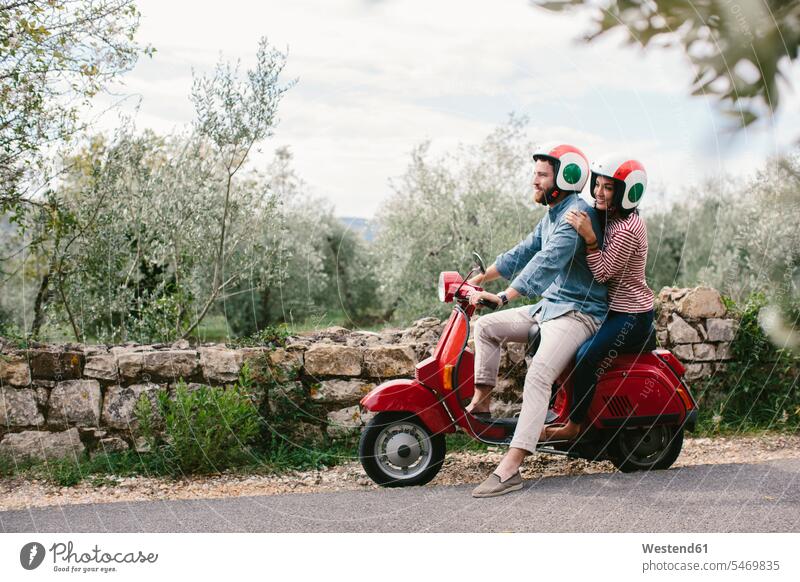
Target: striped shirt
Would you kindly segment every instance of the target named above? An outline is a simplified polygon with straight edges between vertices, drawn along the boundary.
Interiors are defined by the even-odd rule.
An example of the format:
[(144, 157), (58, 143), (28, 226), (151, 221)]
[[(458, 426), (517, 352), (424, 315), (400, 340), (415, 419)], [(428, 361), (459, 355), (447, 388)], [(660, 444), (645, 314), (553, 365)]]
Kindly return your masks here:
[(638, 313), (650, 311), (654, 306), (654, 294), (647, 284), (645, 278), (645, 271), (648, 249), (647, 231), (645, 224), (636, 212), (623, 219), (610, 220), (606, 229), (602, 251), (587, 253), (587, 261), (593, 275), (598, 282), (607, 284), (610, 309), (619, 312)]

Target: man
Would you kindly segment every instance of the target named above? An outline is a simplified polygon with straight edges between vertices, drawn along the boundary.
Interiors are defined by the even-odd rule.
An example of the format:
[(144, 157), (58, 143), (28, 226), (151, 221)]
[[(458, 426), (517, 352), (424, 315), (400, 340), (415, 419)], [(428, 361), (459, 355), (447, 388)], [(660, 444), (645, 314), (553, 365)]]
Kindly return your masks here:
[(570, 145), (551, 144), (538, 148), (533, 156), (535, 162), (533, 184), (535, 201), (549, 207), (547, 213), (528, 237), (509, 251), (498, 256), (494, 264), (470, 282), (480, 284), (502, 277), (512, 282), (507, 289), (496, 295), (486, 292), (473, 293), (469, 300), (474, 305), (482, 298), (502, 306), (522, 296), (543, 297), (537, 304), (481, 316), (475, 324), (475, 394), (467, 410), (476, 415), (487, 414), (491, 391), (497, 379), (501, 344), (508, 342), (525, 342), (532, 325), (539, 324), (541, 341), (527, 372), (524, 386), (522, 408), (509, 450), (493, 473), (473, 491), (473, 497), (491, 497), (522, 489), (522, 481), (519, 469), (526, 455), (533, 453), (545, 421), (552, 384), (570, 363), (581, 344), (595, 333), (607, 310), (606, 287), (594, 281), (587, 264), (585, 242), (565, 220), (566, 212), (572, 209), (588, 212), (596, 232), (602, 232), (595, 211), (578, 196), (589, 176), (589, 162), (581, 151)]

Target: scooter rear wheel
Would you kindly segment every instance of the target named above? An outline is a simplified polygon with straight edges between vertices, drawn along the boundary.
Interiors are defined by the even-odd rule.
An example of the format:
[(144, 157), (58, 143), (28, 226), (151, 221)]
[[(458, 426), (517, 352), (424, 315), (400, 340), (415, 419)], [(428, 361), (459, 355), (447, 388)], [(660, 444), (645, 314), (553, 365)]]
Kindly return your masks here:
[(683, 428), (678, 429), (674, 427), (662, 426), (620, 430), (613, 442), (612, 447), (611, 462), (622, 472), (629, 472), (668, 469), (675, 461), (681, 452), (684, 433)]
[(386, 487), (396, 487), (422, 485), (432, 480), (441, 468), (445, 455), (445, 438), (443, 434), (432, 434), (414, 414), (400, 412), (380, 412), (363, 429), (359, 445), (359, 455), (362, 466), (369, 477), (377, 484)]

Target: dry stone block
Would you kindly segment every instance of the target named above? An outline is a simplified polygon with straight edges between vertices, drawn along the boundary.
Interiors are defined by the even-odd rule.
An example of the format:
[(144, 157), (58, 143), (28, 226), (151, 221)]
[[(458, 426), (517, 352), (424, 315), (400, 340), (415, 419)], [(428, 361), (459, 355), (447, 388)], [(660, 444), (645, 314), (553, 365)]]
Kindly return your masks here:
[(499, 377), (492, 392), (494, 397), (512, 401), (521, 398), (523, 385), (522, 381), (519, 381), (513, 378), (507, 377)]
[(109, 349), (110, 353), (117, 355), (128, 353), (143, 352), (153, 351), (153, 347), (148, 345), (128, 344), (118, 346), (114, 346)]
[(311, 392), (311, 396), (312, 400), (325, 404), (337, 404), (341, 406), (351, 405), (358, 403), (360, 399), (376, 386), (374, 384), (358, 380), (347, 380), (335, 379), (321, 382), (318, 387), (312, 387)]
[(106, 426), (118, 429), (138, 429), (138, 422), (135, 415), (135, 406), (143, 394), (147, 396), (155, 412), (157, 394), (164, 390), (160, 385), (152, 383), (145, 384), (135, 384), (127, 387), (113, 386), (106, 389), (102, 413), (102, 423)]
[(710, 376), (712, 370), (710, 364), (704, 363), (698, 363), (686, 365), (685, 379), (688, 381), (692, 381), (704, 378)]
[(269, 352), (269, 359), (270, 367), (277, 381), (282, 382), (297, 379), (300, 370), (303, 366), (303, 350), (282, 348), (277, 348)]
[(699, 344), (694, 344), (693, 348), (694, 352), (694, 359), (697, 361), (711, 361), (715, 360), (716, 356), (714, 345), (701, 343)]
[(359, 405), (353, 406), (331, 412), (327, 414), (327, 431), (330, 436), (345, 436), (361, 430), (365, 424), (369, 422), (375, 413), (367, 412), (362, 412)]
[(239, 351), (216, 347), (199, 347), (200, 363), (205, 379), (210, 382), (229, 383), (238, 380), (242, 365), (243, 357)]
[(247, 365), (251, 378), (258, 383), (263, 383), (275, 380), (274, 375), (269, 364), (270, 360), (269, 357), (270, 349), (265, 347), (250, 347), (239, 350), (242, 356), (242, 365)]
[(665, 329), (664, 331), (656, 331), (656, 337), (658, 345), (663, 348), (663, 347), (667, 346), (668, 342), (668, 333)]
[(27, 458), (42, 460), (48, 460), (62, 458), (75, 458), (84, 453), (85, 447), (81, 441), (77, 427), (62, 432), (28, 431), (7, 434), (0, 443), (0, 456), (18, 460)]
[(511, 365), (514, 366), (524, 363), (525, 357), (526, 344), (513, 342), (506, 345), (506, 351), (508, 360)]
[(88, 357), (84, 369), (84, 376), (88, 378), (92, 378), (105, 381), (114, 382), (118, 381), (118, 375), (117, 364), (115, 356), (110, 354), (101, 354)]
[(727, 319), (709, 318), (706, 322), (708, 337), (709, 341), (718, 342), (716, 341), (727, 342), (732, 341), (735, 337), (738, 326), (738, 321), (731, 319)]
[(691, 344), (673, 345), (672, 352), (681, 362), (694, 361), (694, 353)]
[(100, 384), (95, 380), (71, 380), (60, 382), (52, 389), (48, 404), (47, 420), (49, 425), (58, 428), (66, 428), (70, 426), (98, 426), (100, 419), (101, 397)]
[(733, 355), (730, 342), (724, 342), (717, 345), (716, 352), (716, 359), (720, 361), (724, 361), (733, 359)]
[(412, 347), (408, 345), (392, 345), (388, 346), (369, 347), (364, 350), (364, 366), (366, 375), (377, 378), (385, 378), (399, 376), (413, 376), (416, 363), (416, 356)]
[(56, 349), (49, 348), (45, 349), (33, 349), (28, 351), (32, 378), (36, 379), (55, 380), (59, 381), (66, 380), (80, 379), (82, 374), (84, 359), (83, 353), (76, 351), (64, 351)]
[(200, 369), (196, 351), (190, 350), (167, 350), (159, 351), (133, 352), (129, 351), (118, 353), (117, 358), (121, 377), (127, 380), (145, 379), (147, 377), (152, 380), (175, 380), (182, 378), (187, 380), (197, 375)]
[(0, 388), (0, 423), (7, 427), (15, 427), (38, 426), (44, 423), (44, 418), (37, 407), (36, 394), (36, 390), (31, 388), (22, 389), (9, 387), (7, 388)]
[(350, 330), (341, 326), (332, 326), (319, 331), (315, 334), (320, 338), (328, 339), (335, 343), (345, 343), (348, 339), (350, 334)]
[(38, 383), (32, 386), (35, 393), (36, 404), (42, 409), (46, 408), (50, 393), (52, 387), (37, 385)]
[(334, 375), (339, 376), (357, 376), (361, 374), (363, 358), (363, 352), (358, 348), (332, 344), (330, 345), (316, 345), (311, 347), (305, 352), (304, 361), (305, 372), (314, 376)]
[(8, 385), (21, 387), (28, 386), (31, 382), (31, 375), (27, 358), (21, 354), (0, 354), (0, 386), (4, 386)]
[(108, 348), (104, 345), (86, 345), (88, 346), (83, 346), (82, 351), (86, 359), (92, 356), (104, 354), (108, 354)]
[(379, 345), (383, 337), (379, 334), (374, 332), (362, 331), (352, 331), (346, 342), (347, 345), (361, 347), (366, 346)]
[(716, 318), (724, 316), (726, 312), (721, 296), (717, 290), (707, 287), (700, 287), (692, 288), (676, 302), (676, 308), (679, 315), (688, 319), (711, 318)]
[(511, 418), (519, 415), (521, 408), (521, 401), (517, 402), (507, 402), (499, 400), (493, 400), (490, 405), (491, 414), (493, 418)]
[(107, 454), (121, 452), (123, 452), (129, 449), (129, 445), (124, 439), (117, 437), (109, 437), (99, 439), (98, 452), (103, 452)]
[(671, 320), (668, 325), (669, 336), (673, 344), (680, 344), (697, 343), (701, 341), (701, 339), (697, 331), (677, 314), (673, 314)]

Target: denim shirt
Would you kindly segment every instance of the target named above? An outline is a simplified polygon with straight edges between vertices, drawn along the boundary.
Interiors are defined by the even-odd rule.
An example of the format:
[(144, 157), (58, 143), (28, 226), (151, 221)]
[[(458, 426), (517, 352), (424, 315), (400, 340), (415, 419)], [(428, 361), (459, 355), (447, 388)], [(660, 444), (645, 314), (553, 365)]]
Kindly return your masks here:
[[(547, 213), (528, 237), (513, 248), (497, 257), (495, 265), (501, 275), (511, 281), (511, 287), (523, 295), (530, 297), (541, 296), (542, 300), (531, 307), (531, 316), (541, 311), (541, 322), (547, 321), (573, 310), (580, 311), (601, 321), (608, 311), (606, 286), (595, 281), (587, 263), (585, 241), (564, 218), (569, 209), (583, 210), (589, 214), (595, 233), (602, 233), (596, 211), (577, 195), (572, 194), (548, 209)], [(598, 235), (598, 244), (602, 243)]]

